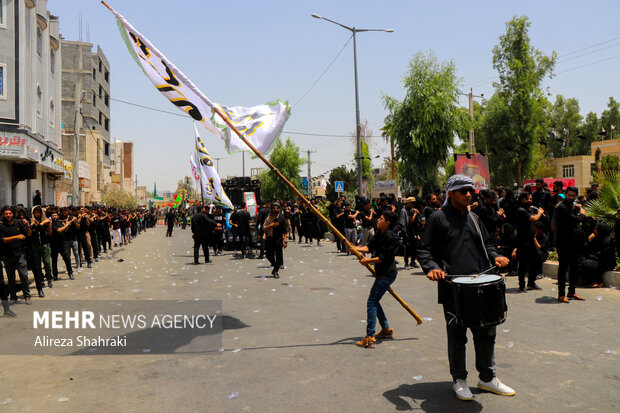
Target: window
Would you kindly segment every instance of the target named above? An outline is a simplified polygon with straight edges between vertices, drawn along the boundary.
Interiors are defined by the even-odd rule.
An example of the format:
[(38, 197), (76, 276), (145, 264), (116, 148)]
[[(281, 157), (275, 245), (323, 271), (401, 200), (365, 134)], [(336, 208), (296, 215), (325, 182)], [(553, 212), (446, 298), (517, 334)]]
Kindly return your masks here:
[(102, 62), (100, 58), (99, 60), (99, 72), (103, 71), (102, 70)]
[(103, 122), (103, 115), (101, 111), (99, 111), (99, 124), (101, 125)]
[(563, 178), (574, 178), (575, 176), (574, 165), (565, 165), (561, 168), (563, 168)]
[(0, 98), (6, 98), (6, 93), (5, 86), (6, 82), (5, 75), (5, 66), (4, 64), (0, 64)]
[(53, 75), (55, 72), (56, 57), (56, 53), (54, 49), (51, 49), (50, 52), (50, 70)]
[(94, 79), (96, 79), (96, 70), (97, 69), (93, 68), (92, 77)]
[(54, 128), (55, 122), (55, 106), (53, 100), (50, 101), (49, 112), (49, 125), (52, 127), (50, 128)]
[(43, 44), (42, 37), (42, 32), (40, 28), (38, 26), (37, 29), (37, 52), (40, 57), (42, 54), (42, 42)]
[(105, 81), (108, 83), (109, 83), (109, 71), (106, 70), (104, 76)]
[(109, 106), (109, 95), (106, 94), (105, 97), (105, 104), (108, 108)]
[(96, 95), (94, 91), (93, 92), (93, 97), (92, 102), (93, 106), (96, 106)]
[(108, 143), (104, 143), (104, 154), (107, 156), (111, 155), (110, 154), (110, 144)]
[(0, 0), (0, 27), (6, 27), (4, 19), (5, 13), (4, 6), (5, 8), (5, 2), (4, 0)]
[(37, 97), (36, 110), (37, 116), (41, 117), (42, 115), (42, 91), (39, 85), (38, 84), (36, 94), (37, 92)]
[(103, 90), (101, 84), (99, 87), (99, 98), (103, 98)]
[(109, 119), (106, 118), (105, 121), (105, 127), (104, 127), (106, 131), (109, 131)]

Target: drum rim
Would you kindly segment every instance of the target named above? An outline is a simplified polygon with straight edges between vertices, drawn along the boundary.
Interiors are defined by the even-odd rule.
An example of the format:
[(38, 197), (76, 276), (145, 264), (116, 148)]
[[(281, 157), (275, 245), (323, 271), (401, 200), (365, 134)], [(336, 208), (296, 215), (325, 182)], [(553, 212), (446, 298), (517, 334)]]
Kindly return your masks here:
[[(481, 282), (473, 282), (475, 279), (472, 279), (473, 275), (471, 276), (465, 276), (455, 277), (451, 279), (451, 282), (456, 284), (463, 285), (483, 285), (489, 283), (493, 283), (498, 282), (504, 280), (503, 276), (495, 274), (484, 274), (477, 277)], [(488, 277), (497, 277), (490, 280), (486, 279)], [(470, 282), (463, 282), (458, 280), (467, 280)]]

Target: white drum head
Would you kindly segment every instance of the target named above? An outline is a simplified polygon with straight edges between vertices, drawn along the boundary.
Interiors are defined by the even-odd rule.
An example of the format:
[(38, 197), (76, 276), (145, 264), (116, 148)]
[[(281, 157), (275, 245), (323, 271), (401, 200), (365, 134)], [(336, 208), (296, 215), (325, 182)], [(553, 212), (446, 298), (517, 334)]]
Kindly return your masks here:
[(453, 283), (462, 284), (482, 284), (494, 282), (499, 280), (502, 278), (498, 275), (492, 274), (485, 274), (477, 276), (474, 275), (470, 276), (466, 276), (454, 278), (452, 280)]

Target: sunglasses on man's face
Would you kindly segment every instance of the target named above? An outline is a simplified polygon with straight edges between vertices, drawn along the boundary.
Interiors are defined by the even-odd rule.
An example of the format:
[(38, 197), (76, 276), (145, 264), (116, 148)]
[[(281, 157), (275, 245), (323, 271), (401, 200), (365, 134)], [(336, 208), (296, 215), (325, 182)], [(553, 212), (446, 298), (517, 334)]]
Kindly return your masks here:
[(457, 190), (460, 194), (465, 195), (468, 193), (470, 193), (472, 196), (475, 192), (476, 191), (472, 188), (470, 188), (464, 187), (466, 188), (461, 188)]

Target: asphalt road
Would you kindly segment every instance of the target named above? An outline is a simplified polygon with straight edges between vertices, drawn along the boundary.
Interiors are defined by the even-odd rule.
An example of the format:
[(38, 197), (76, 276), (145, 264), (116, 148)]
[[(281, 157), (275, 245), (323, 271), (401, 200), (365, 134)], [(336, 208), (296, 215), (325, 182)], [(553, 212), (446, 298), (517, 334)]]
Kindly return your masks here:
[[(357, 348), (354, 342), (365, 334), (366, 299), (373, 280), (355, 258), (338, 254), (330, 241), (319, 247), (291, 243), (285, 251), (285, 266), (278, 281), (270, 276), (267, 260), (235, 258), (230, 252), (213, 258), (211, 264), (192, 265), (191, 232), (175, 229), (173, 238), (166, 238), (162, 227), (146, 232), (128, 246), (116, 249), (91, 270), (84, 270), (71, 282), (64, 273), (45, 299), (33, 298), (33, 308), (43, 307), (44, 300), (222, 300), (223, 331), (221, 352), (168, 354), (52, 356), (0, 356), (0, 410), (43, 412), (69, 411), (76, 412), (145, 411), (282, 412), (309, 410), (316, 412), (408, 411), (445, 412), (494, 412), (617, 411), (620, 400), (620, 333), (618, 327), (620, 291), (603, 289), (577, 290), (587, 301), (558, 304), (555, 280), (545, 279), (538, 281), (543, 290), (516, 295), (517, 279), (507, 278), (508, 320), (497, 328), (496, 359), (498, 376), (518, 392), (513, 398), (476, 391), (477, 376), (471, 339), (468, 348), (469, 384), (476, 398), (473, 402), (458, 401), (452, 392), (446, 350), (445, 324), (434, 284), (418, 272), (400, 270), (393, 288), (427, 321), (418, 326), (412, 317), (389, 295), (381, 302), (397, 337), (381, 343), (374, 350)], [(19, 320), (0, 318), (0, 334), (5, 340)], [(14, 312), (25, 315), (24, 304), (13, 305)]]

